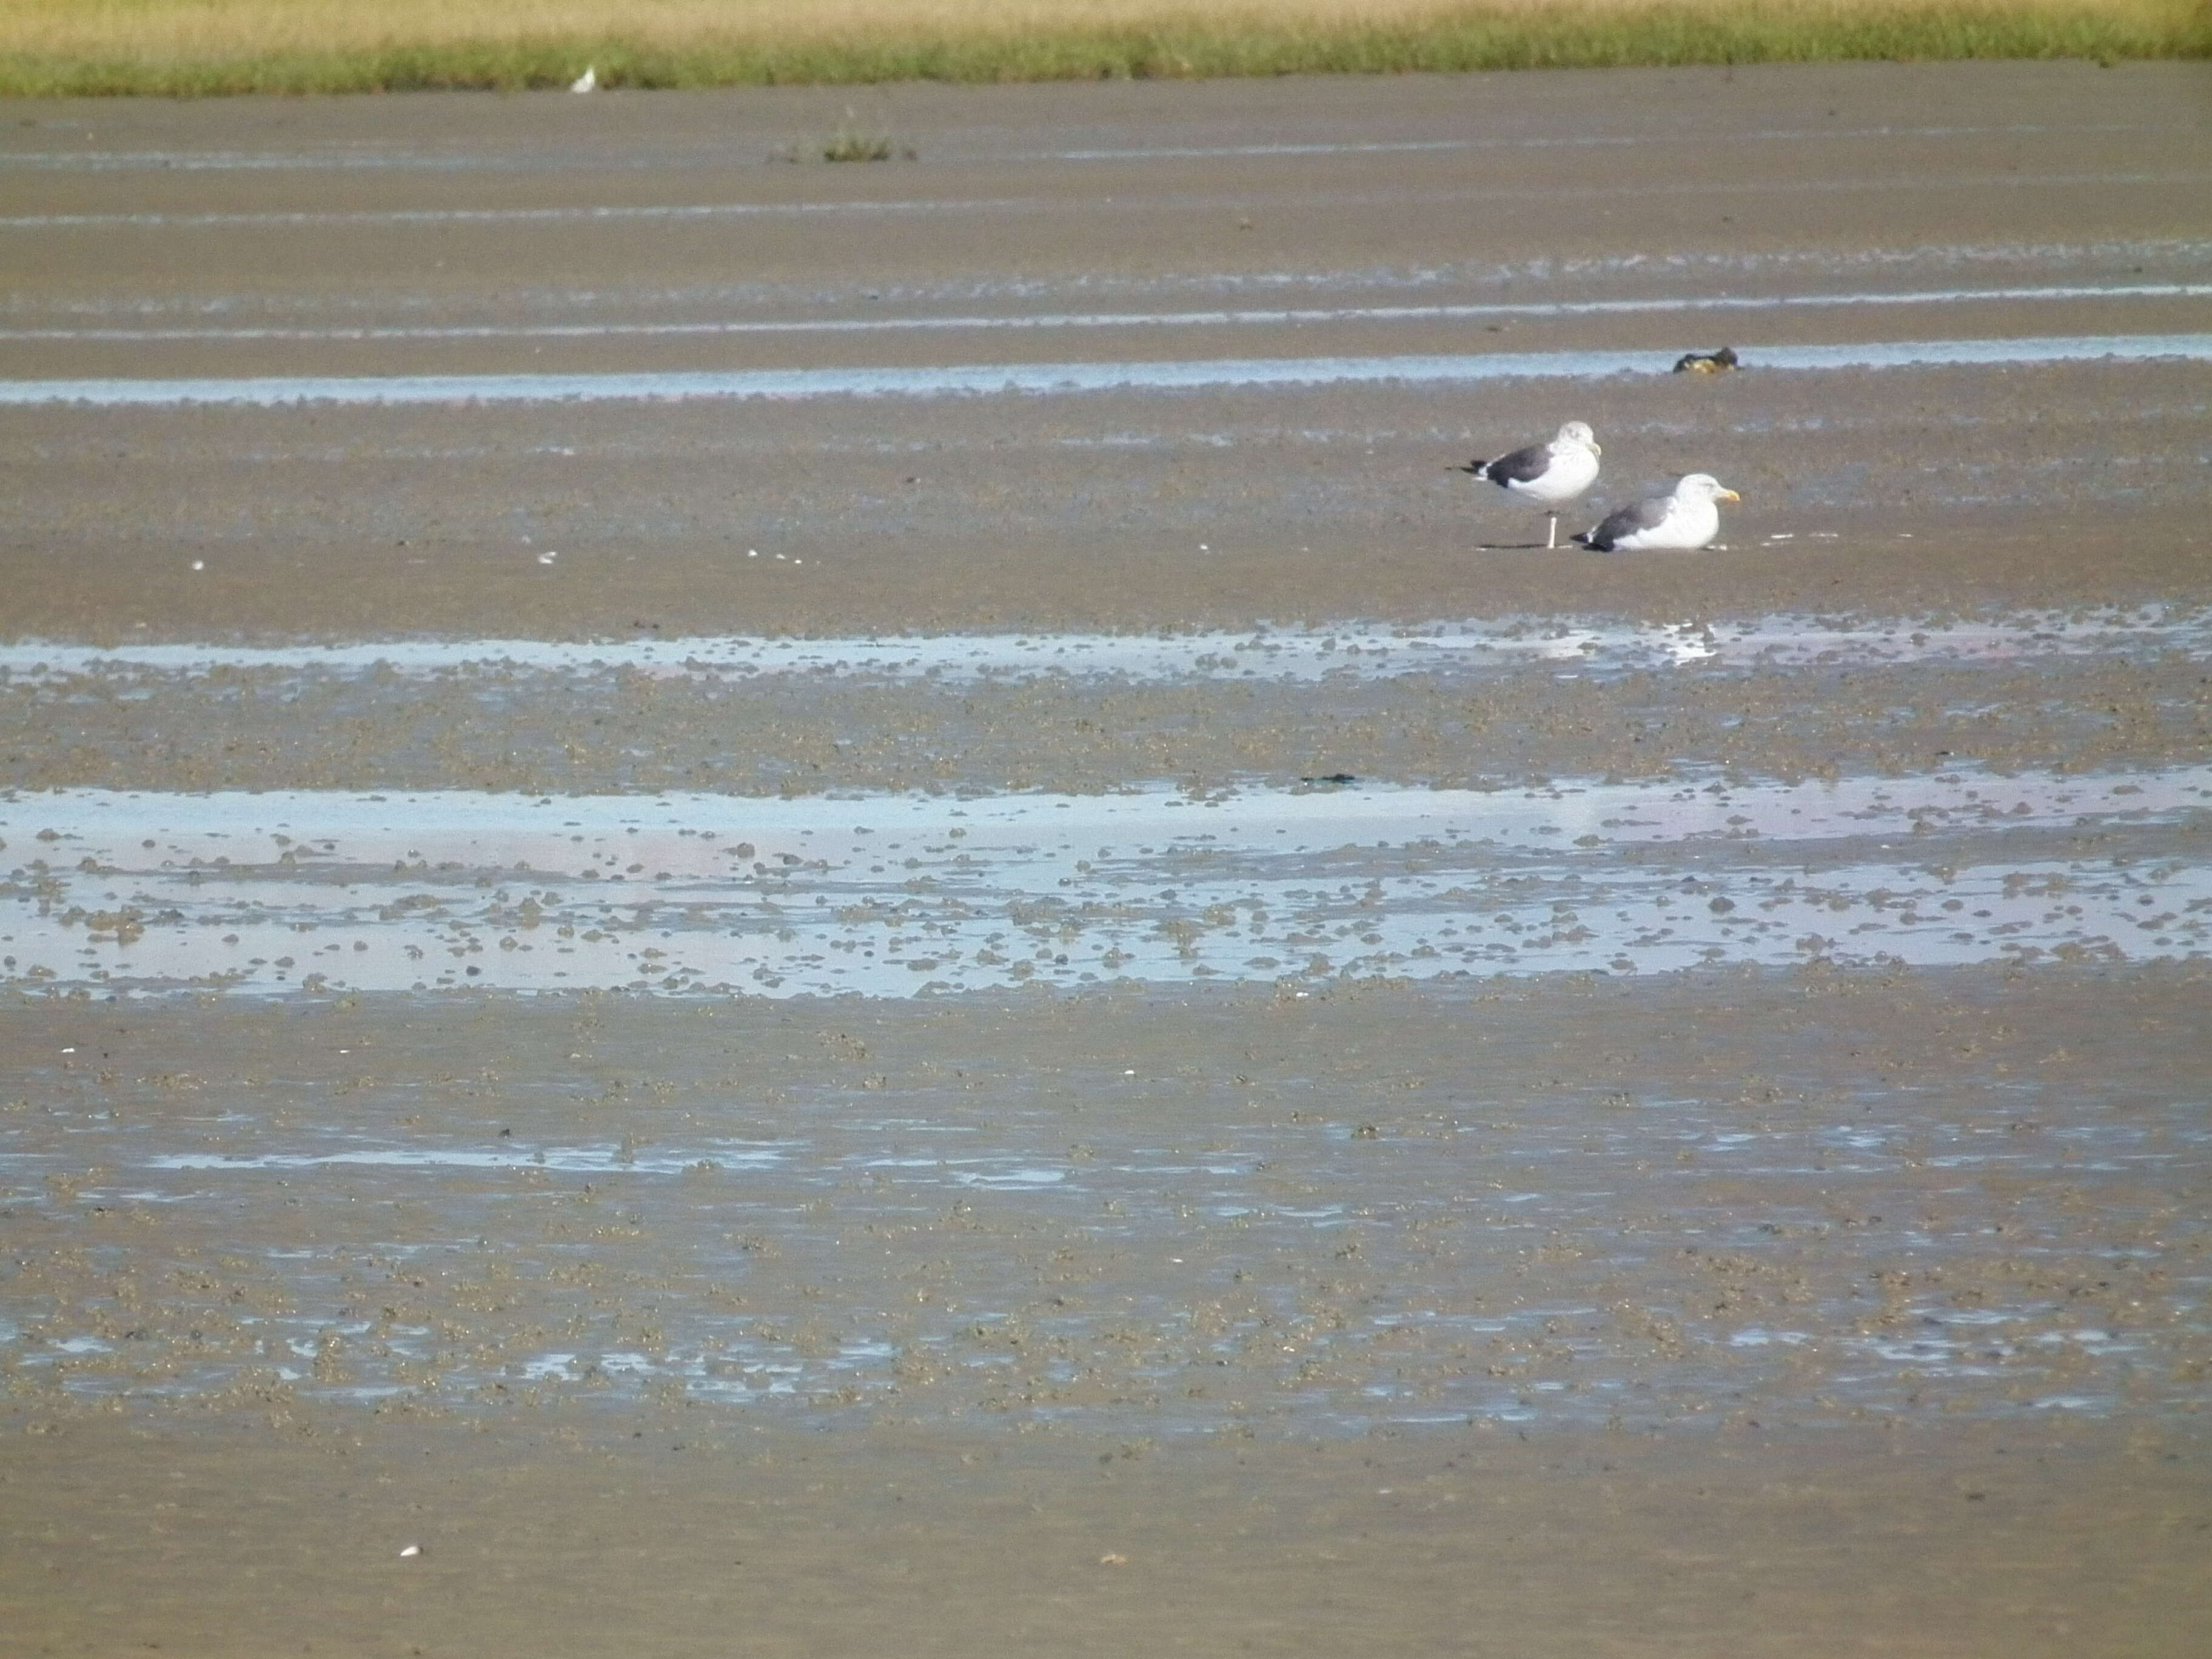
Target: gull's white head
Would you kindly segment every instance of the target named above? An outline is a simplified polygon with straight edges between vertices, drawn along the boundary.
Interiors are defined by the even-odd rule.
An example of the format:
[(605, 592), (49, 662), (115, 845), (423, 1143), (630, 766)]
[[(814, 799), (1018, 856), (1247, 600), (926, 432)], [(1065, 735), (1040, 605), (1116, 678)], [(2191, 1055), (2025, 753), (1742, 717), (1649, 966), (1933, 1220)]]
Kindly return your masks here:
[(1740, 501), (1741, 498), (1735, 490), (1724, 487), (1712, 476), (1702, 472), (1685, 476), (1677, 485), (1674, 493), (1677, 498), (1697, 500)]
[(1588, 423), (1581, 421), (1569, 421), (1559, 429), (1554, 442), (1577, 445), (1588, 449), (1595, 454), (1601, 454), (1601, 448), (1595, 441), (1593, 430)]

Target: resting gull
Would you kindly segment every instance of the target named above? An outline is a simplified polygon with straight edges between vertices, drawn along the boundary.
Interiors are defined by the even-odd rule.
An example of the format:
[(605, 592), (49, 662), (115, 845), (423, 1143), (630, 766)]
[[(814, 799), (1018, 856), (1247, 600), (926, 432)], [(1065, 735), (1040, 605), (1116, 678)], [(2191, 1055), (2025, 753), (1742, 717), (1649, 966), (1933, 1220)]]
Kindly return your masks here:
[(1562, 426), (1552, 441), (1528, 446), (1492, 460), (1474, 459), (1462, 469), (1547, 508), (1548, 519), (1547, 549), (1557, 546), (1558, 507), (1583, 493), (1598, 476), (1601, 451), (1589, 424), (1571, 420)]
[(1682, 478), (1669, 495), (1645, 499), (1611, 513), (1597, 526), (1571, 539), (1595, 550), (1695, 550), (1706, 546), (1719, 532), (1717, 501), (1739, 501), (1741, 497), (1710, 475), (1695, 472)]

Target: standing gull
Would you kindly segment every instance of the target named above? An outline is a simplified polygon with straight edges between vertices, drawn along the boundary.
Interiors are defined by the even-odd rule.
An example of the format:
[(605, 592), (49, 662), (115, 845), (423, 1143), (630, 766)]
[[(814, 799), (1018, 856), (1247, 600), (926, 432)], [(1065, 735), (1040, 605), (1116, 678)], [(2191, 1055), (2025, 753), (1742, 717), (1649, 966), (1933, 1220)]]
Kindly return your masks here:
[(1709, 474), (1695, 473), (1682, 477), (1670, 495), (1645, 499), (1613, 512), (1595, 527), (1571, 538), (1594, 550), (1694, 550), (1706, 546), (1719, 532), (1718, 501), (1739, 501), (1741, 498)]
[(1532, 445), (1492, 460), (1474, 459), (1461, 469), (1498, 485), (1512, 494), (1534, 501), (1548, 510), (1547, 549), (1557, 547), (1558, 507), (1583, 493), (1598, 476), (1601, 451), (1589, 426), (1582, 421), (1571, 421), (1563, 425), (1551, 442)]

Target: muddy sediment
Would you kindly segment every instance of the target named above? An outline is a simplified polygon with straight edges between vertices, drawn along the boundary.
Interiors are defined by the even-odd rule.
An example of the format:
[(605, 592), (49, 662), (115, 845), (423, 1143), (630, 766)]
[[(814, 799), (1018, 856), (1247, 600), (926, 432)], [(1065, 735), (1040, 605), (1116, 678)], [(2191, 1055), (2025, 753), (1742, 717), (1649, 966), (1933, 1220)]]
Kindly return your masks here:
[[(9, 1456), (0, 1595), (41, 1609), (40, 1637), (57, 1648), (149, 1644), (185, 1653), (587, 1652), (612, 1644), (756, 1654), (883, 1646), (945, 1656), (1024, 1645), (1085, 1656), (1164, 1646), (1292, 1656), (1323, 1647), (1408, 1656), (1474, 1649), (1689, 1656), (1781, 1642), (1808, 1656), (1848, 1655), (1906, 1632), (1913, 1651), (1937, 1656), (2187, 1654), (2203, 1625), (2204, 1449), (2161, 1431), (2053, 1425), (1848, 1431), (1810, 1443), (1749, 1429), (1698, 1442), (1477, 1435), (1328, 1444), (945, 1442), (890, 1431), (789, 1441), (717, 1431), (678, 1412), (619, 1435), (307, 1419), (280, 1430), (216, 1423), (153, 1440), (110, 1420), (27, 1440)], [(88, 1532), (52, 1524), (52, 1513), (101, 1517)]]
[(2194, 1203), (2210, 1155), (2198, 1103), (2169, 1081), (2199, 1057), (2200, 969), (1856, 973), (1815, 969), (1168, 993), (1139, 988), (921, 1001), (461, 996), (418, 1006), (379, 996), (305, 1005), (14, 1003), (4, 1012), (22, 1095), (9, 1103), (15, 1404), (74, 1415), (162, 1396), (451, 1415), (598, 1413), (654, 1399), (781, 1428), (871, 1420), (1159, 1436), (1255, 1431), (1273, 1437), (1459, 1425), (1830, 1425), (1882, 1416), (2188, 1415), (2212, 1354), (2201, 1297), (2209, 1236)]
[[(1100, 793), (1164, 782), (1205, 790), (1333, 776), (1446, 789), (1606, 776), (1660, 784), (1730, 772), (1784, 780), (1952, 769), (2097, 771), (2195, 763), (2208, 753), (2212, 696), (2200, 656), (2154, 648), (2133, 660), (2117, 652), (2084, 660), (1765, 670), (1688, 666), (1607, 677), (1547, 665), (1474, 678), (1423, 672), (1293, 685), (1220, 677), (1152, 684), (1041, 676), (1000, 685), (806, 675), (738, 678), (660, 672), (538, 672), (489, 665), (418, 677), (235, 668), (196, 677), (122, 672), (13, 678), (0, 708), (0, 749), (18, 788), (470, 789), (562, 796), (706, 789), (738, 796), (864, 791)], [(156, 698), (165, 714), (161, 739), (147, 742), (147, 709)]]
[(1306, 1652), (1317, 1629), (1395, 1653), (1487, 1633), (1610, 1651), (1703, 1652), (1729, 1632), (1840, 1653), (1904, 1626), (1934, 1653), (2183, 1653), (2202, 1614), (2204, 1127), (2172, 1080), (2197, 1068), (2199, 973), (2043, 971), (1507, 984), (1434, 995), (1378, 986), (1295, 999), (1234, 993), (920, 1004), (684, 1005), (638, 999), (0, 1008), (22, 1097), (6, 1108), (23, 1176), (9, 1195), (10, 1308), (52, 1358), (11, 1365), (4, 1593), (46, 1643), (146, 1639), (185, 1652), (471, 1647), (574, 1650), (641, 1625), (663, 1645), (711, 1627), (763, 1654), (904, 1629), (927, 1651), (1024, 1637), (1071, 1653), (1173, 1640)]
[[(2198, 592), (2204, 468), (2176, 437), (2212, 420), (2201, 364), (2074, 365), (1995, 370), (1759, 371), (1731, 375), (1443, 391), (1413, 386), (1000, 399), (832, 400), (825, 405), (617, 404), (441, 410), (0, 410), (20, 471), (7, 625), (16, 639), (138, 640), (775, 635), (1161, 629), (1568, 614), (1663, 621), (1795, 612), (1917, 618), (2164, 599)], [(1565, 531), (1693, 470), (1713, 472), (1747, 497), (1728, 517), (1721, 550), (1640, 561), (1543, 550), (1543, 517), (1453, 469), (1554, 429), (1562, 409), (1593, 422), (1607, 447), (1607, 472)]]

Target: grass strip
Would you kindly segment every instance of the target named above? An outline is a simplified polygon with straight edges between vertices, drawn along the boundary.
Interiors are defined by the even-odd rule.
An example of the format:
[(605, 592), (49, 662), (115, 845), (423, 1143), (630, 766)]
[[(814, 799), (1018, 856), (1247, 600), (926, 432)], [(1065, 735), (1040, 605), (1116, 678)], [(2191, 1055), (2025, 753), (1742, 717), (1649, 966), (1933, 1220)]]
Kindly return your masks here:
[(749, 85), (850, 85), (901, 81), (975, 82), (1881, 60), (2212, 58), (2212, 6), (2204, 0), (1281, 0), (1264, 7), (1161, 5), (1158, 0), (1036, 0), (1025, 7), (978, 0), (797, 0), (773, 9), (757, 0), (489, 0), (447, 8), (410, 0), (0, 0), (0, 95), (23, 97), (350, 93), (562, 88), (592, 64), (603, 88), (684, 88)]

